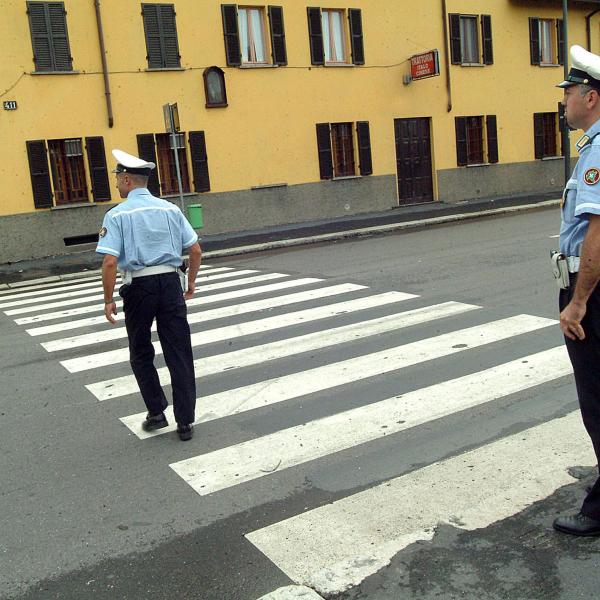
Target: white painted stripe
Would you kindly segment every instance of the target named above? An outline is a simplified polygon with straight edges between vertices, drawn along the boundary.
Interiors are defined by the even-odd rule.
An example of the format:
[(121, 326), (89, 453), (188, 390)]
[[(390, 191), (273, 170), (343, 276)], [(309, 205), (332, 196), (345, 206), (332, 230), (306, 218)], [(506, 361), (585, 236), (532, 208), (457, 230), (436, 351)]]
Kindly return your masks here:
[[(210, 310), (188, 314), (188, 322), (192, 324), (214, 320), (278, 307), (347, 293), (366, 289), (366, 286), (354, 284), (339, 284), (332, 286), (285, 295), (271, 297), (261, 300), (232, 305)], [(37, 336), (101, 324), (107, 325), (104, 315), (86, 318), (69, 322), (37, 327), (25, 330), (32, 336)], [(415, 298), (416, 296), (405, 293), (406, 299)], [(151, 330), (156, 330), (155, 323)], [(121, 334), (124, 338), (127, 333)]]
[[(193, 348), (221, 341), (258, 333), (262, 333), (345, 314), (391, 304), (406, 300), (406, 296), (398, 291), (385, 293), (293, 312), (222, 327), (199, 331), (191, 335), (191, 342)], [(129, 349), (127, 347), (61, 361), (62, 365), (71, 373), (112, 365), (129, 360)], [(70, 342), (71, 338), (41, 344), (47, 351), (62, 350), (76, 346)], [(152, 342), (157, 356), (163, 352), (160, 342)]]
[[(552, 380), (573, 372), (564, 345), (557, 348), (462, 377), (310, 422), (206, 454), (190, 458), (170, 465), (198, 494), (205, 495), (347, 449), (390, 435)], [(316, 368), (311, 375), (327, 380), (328, 374), (326, 369), (320, 374)], [(217, 406), (210, 397), (205, 399), (210, 407)], [(353, 381), (360, 379), (360, 374), (349, 379)], [(329, 389), (327, 383), (320, 389)]]
[[(381, 359), (381, 351), (377, 353), (342, 361), (300, 372), (199, 398), (197, 401), (198, 411), (197, 423), (204, 422), (259, 408), (367, 378), (383, 374), (408, 365)], [(408, 314), (412, 315), (411, 325), (456, 315), (479, 307), (475, 306), (450, 302), (403, 313), (403, 319)], [(145, 438), (166, 433), (174, 429), (174, 426), (151, 433), (144, 432), (139, 425), (146, 413), (141, 413), (120, 419), (139, 437)]]
[[(235, 299), (252, 296), (275, 291), (308, 285), (322, 281), (322, 279), (314, 278), (302, 278), (255, 287), (248, 289), (243, 289), (207, 296), (201, 296), (187, 301), (188, 308), (191, 306), (202, 306), (208, 304)], [(89, 314), (103, 310), (101, 305), (95, 305), (71, 309), (63, 310), (54, 312), (15, 319), (15, 323), (21, 325), (35, 323), (83, 314)], [(117, 300), (116, 306), (121, 308), (122, 302)]]
[[(94, 289), (81, 289), (73, 291), (64, 291), (60, 293), (36, 297), (19, 299), (0, 303), (0, 309), (16, 306), (21, 306), (44, 302), (47, 302), (61, 298), (75, 298), (79, 296), (83, 296), (102, 289), (97, 283), (93, 287)], [(36, 310), (41, 307), (36, 306), (32, 310)], [(72, 302), (77, 302), (80, 300), (78, 299)]]
[[(12, 290), (10, 295), (3, 295), (1, 299), (2, 302), (10, 300), (35, 297), (36, 296), (41, 296), (45, 294), (59, 292), (64, 292), (77, 289), (90, 288), (98, 287), (101, 290), (101, 283), (96, 276), (92, 281), (87, 281), (83, 283), (78, 283), (69, 285), (62, 281), (52, 284), (61, 287), (56, 287), (50, 290), (46, 288), (44, 289), (39, 289), (32, 291), (25, 291), (16, 293)], [(121, 278), (117, 278), (118, 282)]]
[(313, 590), (304, 586), (287, 586), (278, 589), (261, 597), (259, 600), (323, 600), (323, 597), (318, 594)]
[(596, 464), (591, 445), (582, 425), (579, 410), (565, 417), (553, 420), (449, 459), (435, 463), (359, 493), (248, 534), (247, 538), (295, 582), (310, 586), (325, 594), (334, 594), (355, 585), (387, 564), (396, 553), (415, 541), (432, 539), (437, 525), (444, 523), (466, 530), (482, 528), (521, 511), (535, 502), (546, 498), (562, 486), (575, 481), (566, 470), (575, 465)]
[[(70, 306), (74, 304), (89, 303), (103, 299), (103, 294), (90, 296), (82, 298), (76, 298), (49, 303), (37, 306), (32, 306), (4, 311), (8, 316), (34, 312), (40, 310), (46, 310), (63, 306)], [(242, 279), (211, 284), (201, 286), (198, 291), (202, 293), (208, 291), (238, 286), (243, 286), (265, 281), (286, 277), (290, 275), (278, 273), (272, 273), (255, 276), (242, 278)], [(193, 302), (189, 300), (188, 305)]]

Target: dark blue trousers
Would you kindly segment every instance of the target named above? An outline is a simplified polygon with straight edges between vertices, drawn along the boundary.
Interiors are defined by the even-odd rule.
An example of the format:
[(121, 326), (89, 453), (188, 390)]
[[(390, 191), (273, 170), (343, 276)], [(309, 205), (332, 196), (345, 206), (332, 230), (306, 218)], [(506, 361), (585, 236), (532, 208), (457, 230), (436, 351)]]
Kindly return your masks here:
[(178, 274), (174, 272), (134, 278), (131, 284), (123, 285), (119, 291), (124, 303), (125, 323), (129, 341), (130, 363), (148, 411), (152, 415), (161, 413), (168, 405), (154, 362), (155, 353), (151, 338), (151, 324), (156, 319), (158, 336), (162, 347), (166, 364), (170, 372), (175, 420), (178, 424), (185, 425), (194, 423), (196, 395), (195, 377), (189, 325), (187, 319), (187, 308), (183, 295)]
[[(593, 292), (588, 300), (586, 314), (581, 324), (586, 336), (584, 340), (571, 340), (565, 337), (565, 341), (574, 372), (576, 386), (583, 422), (592, 442), (598, 464), (600, 464), (600, 284)], [(600, 478), (598, 478), (590, 492), (584, 500), (581, 511), (585, 516), (600, 520)], [(572, 297), (576, 282), (576, 275), (572, 273), (570, 289), (560, 291), (559, 305), (561, 311), (565, 308)]]

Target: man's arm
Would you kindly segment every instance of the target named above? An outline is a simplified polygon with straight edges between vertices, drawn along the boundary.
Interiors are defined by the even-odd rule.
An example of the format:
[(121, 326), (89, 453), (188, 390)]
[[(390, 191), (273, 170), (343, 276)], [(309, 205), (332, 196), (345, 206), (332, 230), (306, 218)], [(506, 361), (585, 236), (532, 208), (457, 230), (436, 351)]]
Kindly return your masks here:
[(586, 334), (581, 326), (581, 320), (585, 317), (587, 300), (600, 280), (600, 215), (590, 214), (588, 229), (582, 245), (579, 270), (576, 284), (572, 299), (561, 313), (560, 318), (560, 326), (565, 336), (573, 340), (578, 339), (583, 340)]
[(113, 315), (117, 315), (117, 308), (113, 296), (117, 273), (117, 266), (118, 258), (109, 254), (105, 254), (102, 266), (102, 279), (104, 294), (104, 311), (106, 319), (112, 324), (116, 323)]
[(201, 263), (201, 248), (198, 241), (187, 249), (189, 257), (188, 276), (188, 286), (184, 296), (187, 301), (193, 297), (195, 290), (195, 282)]

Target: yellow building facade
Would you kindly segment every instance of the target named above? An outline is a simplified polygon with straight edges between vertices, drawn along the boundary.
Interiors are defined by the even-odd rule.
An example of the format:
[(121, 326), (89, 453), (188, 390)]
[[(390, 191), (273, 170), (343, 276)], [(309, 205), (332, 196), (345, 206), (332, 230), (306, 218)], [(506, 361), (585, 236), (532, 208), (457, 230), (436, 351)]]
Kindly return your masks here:
[[(3, 185), (0, 206), (0, 262), (65, 253), (88, 248), (107, 208), (120, 199), (114, 185), (112, 148), (119, 148), (158, 163), (154, 192), (179, 204), (171, 139), (165, 132), (163, 104), (177, 102), (180, 132), (175, 139), (184, 179), (184, 204), (203, 204), (205, 234), (251, 230), (266, 226), (382, 210), (417, 202), (453, 201), (559, 190), (564, 180), (558, 114), (560, 91), (553, 86), (562, 79), (564, 52), (561, 1), (522, 0), (422, 0), (418, 2), (378, 0), (321, 0), (312, 6), (297, 0), (280, 0), (277, 5), (227, 4), (210, 0), (176, 0), (172, 3), (142, 3), (131, 0), (66, 0), (59, 2), (4, 0), (0, 26), (0, 175)], [(570, 2), (568, 41), (600, 51), (600, 15), (597, 2)], [(411, 80), (411, 57), (436, 51), (439, 75)]]

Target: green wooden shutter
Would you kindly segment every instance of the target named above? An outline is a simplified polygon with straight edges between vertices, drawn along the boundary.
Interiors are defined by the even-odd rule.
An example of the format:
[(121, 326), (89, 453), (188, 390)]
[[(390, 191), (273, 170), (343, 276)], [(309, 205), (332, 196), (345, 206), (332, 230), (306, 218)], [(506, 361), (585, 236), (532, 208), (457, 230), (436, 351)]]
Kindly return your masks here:
[(48, 163), (46, 145), (44, 140), (26, 141), (34, 203), (35, 208), (47, 208), (52, 207), (53, 201), (53, 196)]
[[(154, 136), (153, 134), (138, 134), (137, 136), (138, 154), (141, 159), (157, 164)], [(152, 170), (148, 182), (148, 188), (151, 193), (156, 196), (160, 196), (160, 188), (158, 176), (158, 164), (156, 168)]]
[(456, 140), (457, 158), (457, 166), (466, 166), (468, 161), (467, 150), (466, 117), (456, 117), (455, 120)]
[(206, 192), (210, 191), (210, 182), (205, 137), (204, 131), (191, 131), (188, 138), (190, 149), (194, 187), (195, 191), (200, 192)]
[(321, 18), (321, 10), (317, 7), (307, 7), (308, 25), (310, 46), (311, 64), (316, 65), (324, 65), (324, 48)]
[(47, 4), (54, 57), (54, 69), (57, 71), (72, 71), (72, 59), (70, 51), (67, 31), (66, 14), (63, 2), (51, 2)]
[(348, 15), (350, 30), (352, 61), (354, 65), (365, 65), (363, 36), (362, 17), (361, 9), (348, 9)]
[(268, 6), (268, 14), (270, 26), (270, 31), (272, 52), (273, 64), (282, 66), (287, 65), (287, 56), (285, 34), (283, 12), (283, 8), (279, 6)]
[(531, 18), (530, 16), (529, 21), (530, 47), (530, 61), (532, 65), (539, 65), (541, 60), (541, 54), (539, 34), (539, 18)]
[(331, 147), (330, 128), (329, 123), (322, 123), (316, 125), (317, 140), (320, 172), (320, 179), (331, 179), (333, 176), (333, 163)]
[(359, 164), (360, 174), (364, 176), (373, 174), (372, 164), (372, 160), (370, 138), (370, 131), (369, 122), (363, 121), (359, 121), (356, 125), (359, 156)]
[(497, 127), (497, 120), (495, 115), (488, 115), (486, 118), (487, 140), (488, 152), (488, 163), (498, 163), (498, 150)]
[(228, 66), (241, 66), (241, 45), (240, 47), (237, 6), (234, 4), (221, 4), (224, 37), (225, 45), (226, 61)]
[(110, 201), (111, 197), (109, 180), (105, 152), (103, 137), (98, 136), (96, 137), (86, 137), (85, 140), (92, 190), (94, 201), (99, 202)]
[(557, 19), (556, 26), (557, 26), (558, 56), (558, 64), (564, 65), (565, 57), (564, 32), (564, 23), (562, 19)]
[(163, 67), (168, 68), (177, 68), (181, 67), (176, 24), (176, 14), (173, 4), (163, 4), (158, 5), (160, 30), (162, 47)]
[(450, 39), (451, 61), (452, 64), (461, 64), (462, 60), (461, 51), (460, 22), (460, 14), (449, 14), (450, 32)]
[(142, 4), (142, 12), (146, 42), (148, 67), (151, 69), (164, 67), (163, 50), (161, 41), (160, 28), (159, 5), (153, 4)]
[(481, 23), (483, 47), (483, 63), (487, 65), (493, 64), (493, 47), (492, 36), (491, 15), (481, 15)]
[(28, 2), (27, 6), (34, 57), (35, 70), (39, 72), (58, 71), (72, 71), (72, 58), (70, 52), (67, 30), (66, 15), (63, 2)]
[(542, 113), (534, 113), (534, 148), (535, 158), (539, 159), (543, 158), (544, 154), (544, 147), (543, 124), (543, 117)]

